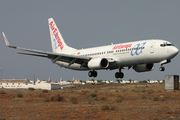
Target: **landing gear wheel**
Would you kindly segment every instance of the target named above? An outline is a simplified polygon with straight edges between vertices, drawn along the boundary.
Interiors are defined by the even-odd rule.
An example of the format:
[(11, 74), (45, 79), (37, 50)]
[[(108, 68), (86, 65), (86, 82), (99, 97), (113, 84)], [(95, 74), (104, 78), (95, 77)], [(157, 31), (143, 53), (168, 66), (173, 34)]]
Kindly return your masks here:
[(97, 72), (95, 71), (89, 71), (88, 74), (89, 77), (97, 77)]
[(93, 76), (93, 72), (91, 71), (89, 71), (88, 74), (89, 77), (92, 77)]
[(160, 67), (159, 70), (161, 71), (165, 71), (165, 68), (164, 67)]
[(121, 71), (119, 74), (120, 79), (121, 78), (125, 77), (124, 76), (124, 75)]
[(93, 77), (97, 77), (97, 72), (95, 71), (93, 71)]
[(115, 78), (119, 78), (119, 72), (116, 72), (115, 74)]
[(123, 78), (124, 76), (125, 75), (121, 72), (116, 72), (115, 75), (116, 78)]

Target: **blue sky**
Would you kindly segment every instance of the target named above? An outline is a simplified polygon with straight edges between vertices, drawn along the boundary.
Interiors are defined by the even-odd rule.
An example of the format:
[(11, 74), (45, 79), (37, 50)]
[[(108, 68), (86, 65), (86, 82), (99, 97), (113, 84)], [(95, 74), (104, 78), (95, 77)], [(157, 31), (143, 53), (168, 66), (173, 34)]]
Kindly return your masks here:
[[(64, 39), (68, 45), (77, 49), (108, 45), (112, 43), (119, 43), (150, 39), (161, 39), (166, 40), (174, 44), (178, 48), (180, 49), (180, 0), (175, 0), (171, 1), (167, 0), (153, 0), (149, 1), (139, 0), (134, 1), (120, 0), (65, 0), (30, 0), (32, 1), (24, 0), (9, 1), (7, 0), (0, 0), (0, 31), (5, 33), (10, 43), (11, 44), (20, 47), (42, 50), (47, 51), (52, 51), (51, 47), (48, 24), (48, 18), (53, 17)], [(19, 55), (17, 50), (11, 49), (5, 46), (3, 37), (1, 34), (0, 47), (0, 65), (3, 69), (3, 78), (11, 79), (12, 78), (27, 78), (31, 80), (35, 74), (36, 78), (47, 80), (50, 78), (54, 81), (59, 81), (61, 77), (65, 80), (79, 79), (84, 80), (90, 79), (87, 75), (88, 71), (77, 71), (61, 68), (55, 64), (54, 64), (48, 59), (38, 57)], [(159, 70), (160, 64), (155, 64), (155, 67), (153, 71), (144, 73), (137, 73), (132, 69), (123, 71), (125, 75), (124, 79), (141, 80), (153, 79), (151, 80), (164, 79), (165, 75), (179, 74), (180, 69), (179, 66), (179, 61), (180, 57), (178, 54), (169, 64), (165, 65), (166, 71), (161, 73)], [(116, 80), (114, 75), (118, 70), (107, 71), (105, 70), (100, 70), (96, 79), (111, 80)]]

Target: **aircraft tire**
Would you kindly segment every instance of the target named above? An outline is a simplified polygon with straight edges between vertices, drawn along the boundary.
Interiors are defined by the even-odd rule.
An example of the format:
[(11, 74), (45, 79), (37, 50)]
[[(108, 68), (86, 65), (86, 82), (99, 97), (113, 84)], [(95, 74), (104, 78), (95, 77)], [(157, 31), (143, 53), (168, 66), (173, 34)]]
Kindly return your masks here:
[(93, 71), (89, 71), (88, 74), (89, 77), (92, 77), (93, 75)]
[(123, 78), (124, 76), (124, 75), (121, 71), (119, 74), (119, 78)]
[(119, 72), (116, 72), (115, 74), (115, 78), (119, 78)]
[(159, 70), (161, 71), (165, 71), (165, 68), (164, 67), (160, 67)]
[(93, 77), (97, 77), (97, 72), (96, 71), (92, 71), (93, 73)]

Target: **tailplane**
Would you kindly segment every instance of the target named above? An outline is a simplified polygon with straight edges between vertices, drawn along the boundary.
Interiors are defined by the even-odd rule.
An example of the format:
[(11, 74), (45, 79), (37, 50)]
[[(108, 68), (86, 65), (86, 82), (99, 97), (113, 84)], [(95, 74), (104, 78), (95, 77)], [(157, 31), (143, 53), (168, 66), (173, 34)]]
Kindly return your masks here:
[(68, 46), (65, 42), (59, 30), (56, 25), (55, 20), (54, 22), (53, 18), (49, 18), (48, 21), (49, 25), (50, 37), (51, 37), (52, 51), (55, 53), (66, 53), (70, 51), (77, 50), (73, 48)]

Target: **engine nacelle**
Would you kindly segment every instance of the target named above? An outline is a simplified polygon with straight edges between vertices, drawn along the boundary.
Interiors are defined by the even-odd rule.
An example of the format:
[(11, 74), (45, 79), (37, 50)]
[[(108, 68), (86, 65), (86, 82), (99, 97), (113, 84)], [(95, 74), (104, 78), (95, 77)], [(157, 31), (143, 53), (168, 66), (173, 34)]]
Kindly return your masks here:
[(133, 66), (133, 69), (137, 72), (143, 72), (150, 71), (154, 69), (154, 64), (139, 64), (141, 65), (137, 65)]
[(109, 63), (107, 59), (103, 58), (95, 58), (91, 59), (88, 63), (88, 67), (93, 70), (98, 69), (103, 69), (104, 67), (104, 69), (108, 67), (109, 65)]

